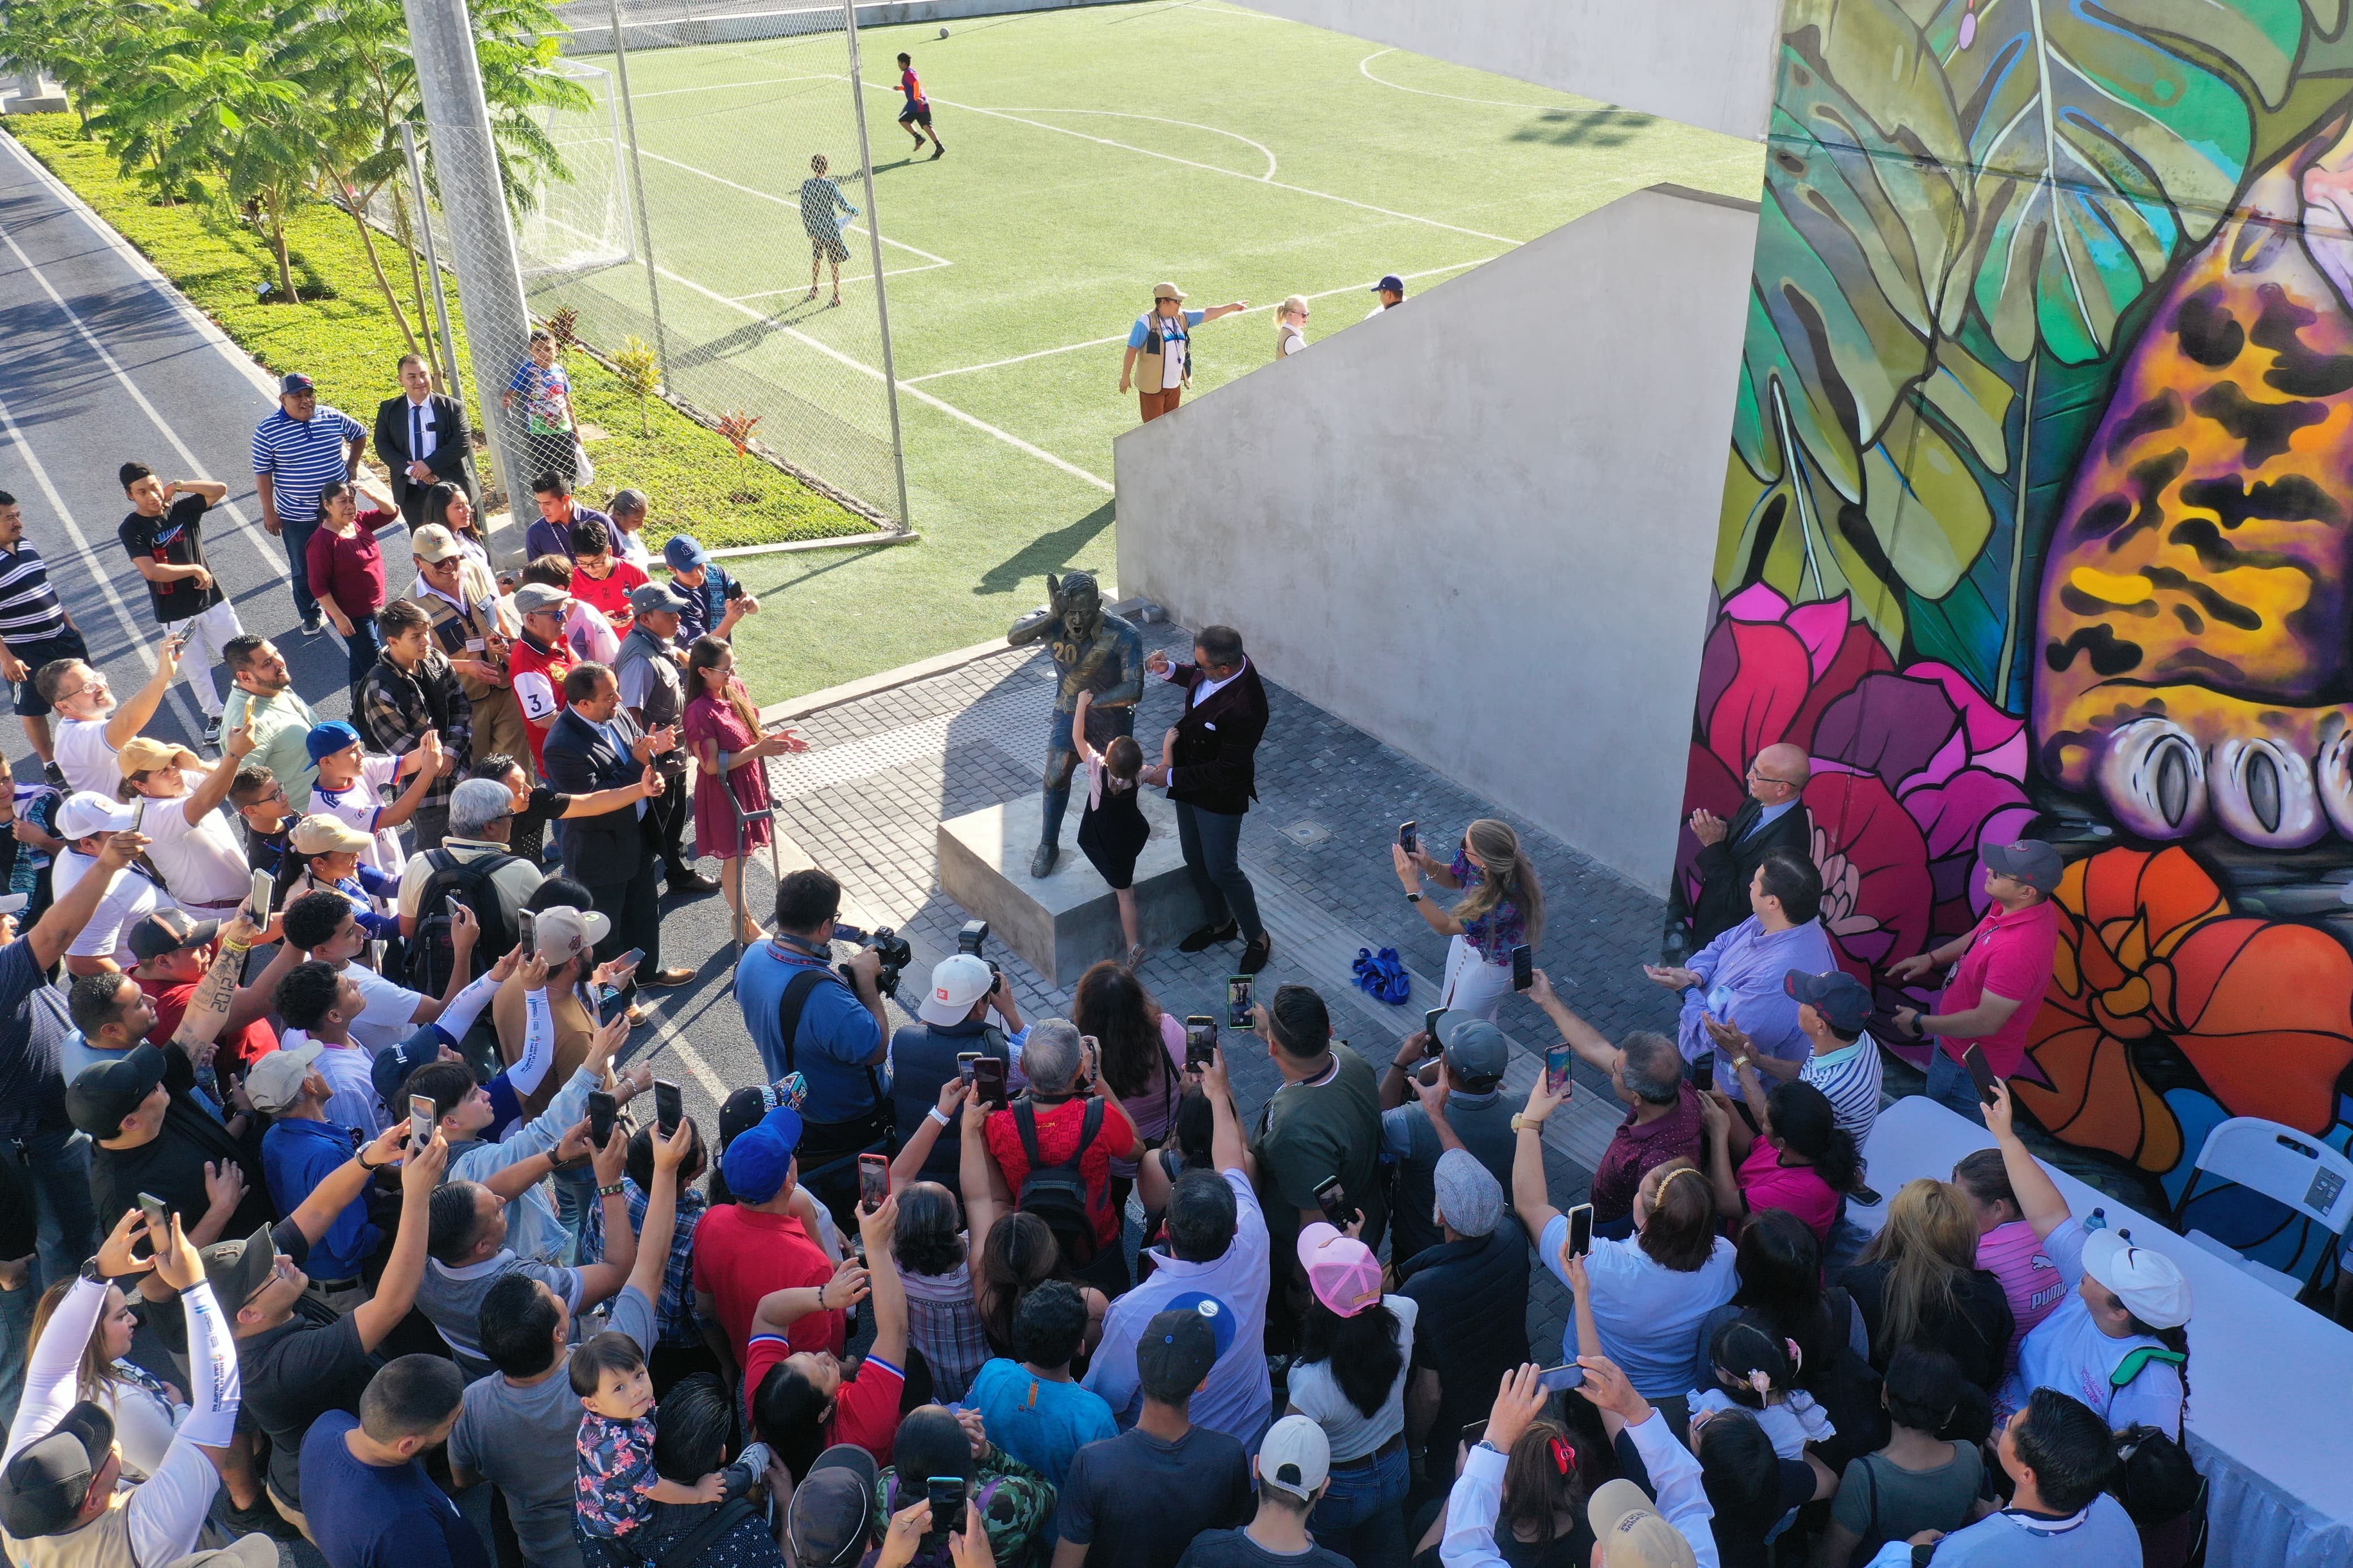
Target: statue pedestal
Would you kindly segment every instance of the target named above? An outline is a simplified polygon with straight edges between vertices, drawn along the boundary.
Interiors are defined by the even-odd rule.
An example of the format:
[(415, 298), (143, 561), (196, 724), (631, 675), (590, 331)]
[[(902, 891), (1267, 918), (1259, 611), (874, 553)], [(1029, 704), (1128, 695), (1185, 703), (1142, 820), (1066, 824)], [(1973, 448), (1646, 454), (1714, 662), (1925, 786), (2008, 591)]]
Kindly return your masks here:
[(0, 115), (41, 112), (64, 112), (69, 106), (62, 89), (37, 70), (24, 70), (12, 75), (0, 77)]
[[(1029, 867), (1039, 837), (1044, 804), (1036, 793), (939, 824), (937, 851), (940, 886), (969, 916), (988, 921), (992, 938), (1016, 952), (1059, 989), (1070, 987), (1094, 961), (1123, 956), (1125, 947), (1115, 897), (1074, 842), (1085, 798), (1083, 770), (1074, 775), (1073, 796), (1061, 836), (1061, 855), (1051, 876), (1032, 879)], [(1159, 791), (1146, 789), (1142, 804), (1153, 835), (1138, 859), (1134, 883), (1145, 944), (1165, 952), (1204, 922), (1201, 905), (1179, 854), (1174, 807)]]

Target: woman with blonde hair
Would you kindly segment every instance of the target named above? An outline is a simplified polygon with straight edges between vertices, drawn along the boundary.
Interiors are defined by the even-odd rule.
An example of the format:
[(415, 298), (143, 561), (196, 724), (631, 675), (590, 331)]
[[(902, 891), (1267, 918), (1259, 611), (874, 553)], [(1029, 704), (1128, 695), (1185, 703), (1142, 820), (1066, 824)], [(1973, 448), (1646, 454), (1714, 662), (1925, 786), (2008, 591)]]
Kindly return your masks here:
[[(1453, 862), (1443, 865), (1422, 849), (1392, 845), (1393, 862), (1406, 893), (1433, 931), (1451, 938), (1447, 967), (1438, 1005), (1494, 1021), (1504, 998), (1513, 993), (1511, 954), (1516, 945), (1540, 945), (1545, 920), (1542, 887), (1514, 828), (1500, 820), (1483, 817), (1470, 824)], [(1421, 892), (1424, 878), (1440, 888), (1469, 889), (1451, 910), (1440, 907)]]
[(1859, 1262), (1841, 1276), (1869, 1331), (1872, 1363), (1884, 1373), (1896, 1351), (1908, 1344), (1949, 1354), (1970, 1384), (1990, 1394), (2000, 1378), (2015, 1320), (2000, 1280), (1975, 1265), (1979, 1235), (1977, 1215), (1967, 1193), (1951, 1183), (1921, 1177), (1907, 1183), (1894, 1195), (1884, 1226), (1865, 1248)]
[(699, 766), (694, 800), (695, 855), (722, 860), (722, 885), (733, 919), (736, 941), (745, 945), (766, 940), (767, 933), (744, 908), (743, 881), (744, 857), (772, 842), (772, 823), (766, 817), (745, 818), (771, 807), (765, 757), (807, 750), (807, 743), (790, 730), (765, 734), (743, 683), (734, 675), (735, 654), (729, 641), (705, 635), (688, 650), (686, 674), (689, 700), (681, 720), (682, 738)]
[(1277, 310), (1277, 358), (1282, 359), (1300, 352), (1307, 345), (1303, 333), (1310, 313), (1309, 302), (1303, 295), (1293, 294), (1283, 300)]

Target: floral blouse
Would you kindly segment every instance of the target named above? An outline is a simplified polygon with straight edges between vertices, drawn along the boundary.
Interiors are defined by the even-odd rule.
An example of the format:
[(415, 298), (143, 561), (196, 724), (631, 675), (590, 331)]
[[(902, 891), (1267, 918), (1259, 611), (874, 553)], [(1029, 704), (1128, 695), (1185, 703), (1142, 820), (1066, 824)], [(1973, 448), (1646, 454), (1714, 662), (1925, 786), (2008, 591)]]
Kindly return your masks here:
[[(1525, 921), (1515, 902), (1506, 897), (1483, 917), (1461, 921), (1463, 938), (1488, 963), (1507, 963), (1512, 950), (1525, 942)], [(1466, 853), (1460, 849), (1449, 869), (1466, 892), (1484, 880), (1484, 871), (1471, 863)]]
[(591, 1535), (616, 1538), (630, 1535), (651, 1520), (653, 1505), (644, 1494), (660, 1480), (654, 1464), (655, 1422), (652, 1412), (636, 1420), (617, 1420), (588, 1410), (583, 1415), (577, 1436), (576, 1518), (581, 1531)]

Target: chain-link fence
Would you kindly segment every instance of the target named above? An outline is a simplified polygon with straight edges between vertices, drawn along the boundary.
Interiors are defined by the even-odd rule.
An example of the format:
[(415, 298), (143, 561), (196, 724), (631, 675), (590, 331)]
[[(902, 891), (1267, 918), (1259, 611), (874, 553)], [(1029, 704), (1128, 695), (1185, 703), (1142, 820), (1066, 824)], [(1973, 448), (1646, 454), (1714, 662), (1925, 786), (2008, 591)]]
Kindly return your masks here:
[[(554, 68), (566, 87), (560, 102), (492, 132), (508, 172), (515, 248), (534, 344), (517, 323), (476, 360), (468, 342), (451, 353), (465, 381), (489, 384), (466, 400), (479, 427), (493, 423), (519, 522), (536, 515), (530, 484), (542, 472), (567, 476), (584, 500), (601, 508), (623, 487), (648, 494), (649, 542), (686, 531), (713, 548), (909, 525), (888, 357), (887, 319), (859, 123), (853, 38), (839, 7), (796, 14), (751, 43), (652, 48), (634, 6), (617, 30), (603, 0), (561, 6), (576, 30)], [(445, 269), (453, 255), (438, 150), (420, 137), (423, 212), (406, 180), (379, 189), (368, 210), (379, 227), (423, 246), (429, 229)], [(649, 22), (654, 43), (694, 17)], [(498, 313), (461, 311), (460, 337)]]

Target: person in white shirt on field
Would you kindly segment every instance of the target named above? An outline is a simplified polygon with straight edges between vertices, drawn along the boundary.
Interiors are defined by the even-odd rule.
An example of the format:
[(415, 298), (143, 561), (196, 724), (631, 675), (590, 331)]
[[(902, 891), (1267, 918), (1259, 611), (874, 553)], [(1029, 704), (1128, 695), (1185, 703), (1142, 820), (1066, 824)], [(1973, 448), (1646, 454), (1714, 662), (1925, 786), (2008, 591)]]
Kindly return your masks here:
[(249, 895), (250, 873), (238, 833), (222, 808), (237, 769), (256, 745), (248, 724), (224, 734), (222, 761), (208, 768), (188, 750), (138, 736), (120, 749), (116, 758), (125, 778), (121, 794), (139, 816), (139, 828), (151, 841), (146, 857), (160, 872), (175, 905), (210, 916), (222, 916), (239, 906)]
[(69, 791), (88, 791), (111, 798), (122, 781), (115, 752), (142, 731), (158, 710), (176, 671), (181, 643), (168, 637), (158, 647), (154, 674), (127, 702), (118, 702), (106, 673), (79, 659), (58, 659), (33, 672), (37, 690), (54, 710), (58, 721), (54, 741), (55, 760)]

